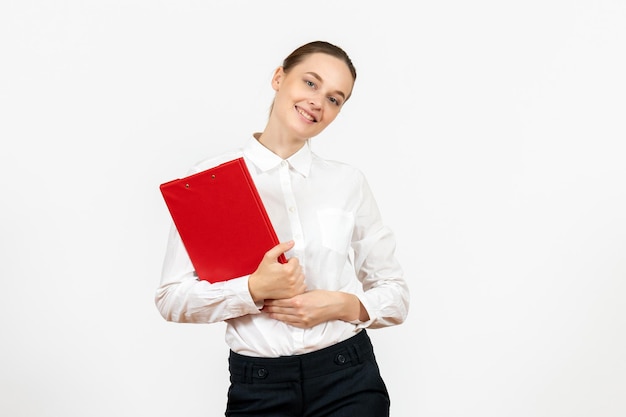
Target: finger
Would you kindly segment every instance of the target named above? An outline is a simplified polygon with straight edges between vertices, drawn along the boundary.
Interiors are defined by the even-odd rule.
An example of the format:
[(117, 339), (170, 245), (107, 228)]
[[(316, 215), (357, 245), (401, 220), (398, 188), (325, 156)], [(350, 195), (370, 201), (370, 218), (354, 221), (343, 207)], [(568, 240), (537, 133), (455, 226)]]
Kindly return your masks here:
[(272, 248), (268, 251), (266, 252), (265, 256), (273, 260), (277, 260), (278, 257), (285, 252), (289, 250), (294, 246), (295, 242), (293, 240), (286, 242), (282, 242)]
[(292, 325), (296, 325), (301, 324), (301, 320), (299, 320), (298, 316), (289, 314), (272, 312), (268, 313), (269, 317), (273, 319), (281, 321)]
[(267, 307), (273, 307), (271, 308), (278, 307), (290, 307), (290, 305), (286, 300), (282, 299), (275, 299), (273, 300), (266, 300), (264, 306)]

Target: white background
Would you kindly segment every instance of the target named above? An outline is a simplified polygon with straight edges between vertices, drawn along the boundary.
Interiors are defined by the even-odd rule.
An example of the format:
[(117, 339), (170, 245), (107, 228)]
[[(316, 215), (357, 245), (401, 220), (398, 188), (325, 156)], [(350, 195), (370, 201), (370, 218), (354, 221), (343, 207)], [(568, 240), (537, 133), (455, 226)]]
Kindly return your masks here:
[(626, 3), (617, 0), (441, 1), (146, 1), (3, 1), (0, 7), (0, 416), (58, 417), (223, 416), (228, 376), (222, 325), (187, 325), (164, 322), (153, 304), (170, 221), (157, 185), (182, 175), (198, 160), (235, 147), (264, 126), (272, 96), (270, 74), (289, 52), (304, 42), (321, 38), (340, 45), (351, 55), (359, 73), (354, 94), (334, 124), (312, 142), (317, 153), (358, 166), (367, 174), (387, 224), (398, 234), (398, 253), (413, 295), (409, 318), (401, 327), (369, 331), (391, 395), (393, 417), (624, 417), (626, 408)]

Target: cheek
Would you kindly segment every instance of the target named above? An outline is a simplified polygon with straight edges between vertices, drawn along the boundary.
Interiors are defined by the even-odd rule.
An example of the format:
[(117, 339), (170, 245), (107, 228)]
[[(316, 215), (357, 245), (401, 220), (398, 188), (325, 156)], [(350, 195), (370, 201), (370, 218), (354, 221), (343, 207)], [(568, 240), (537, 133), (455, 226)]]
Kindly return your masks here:
[(335, 120), (339, 113), (340, 109), (333, 104), (330, 104), (325, 108), (324, 113), (324, 118), (326, 122), (326, 123), (330, 123)]
[(283, 114), (289, 111), (293, 105), (292, 99), (291, 101), (288, 96), (282, 92), (278, 92), (274, 98), (274, 109), (279, 113)]

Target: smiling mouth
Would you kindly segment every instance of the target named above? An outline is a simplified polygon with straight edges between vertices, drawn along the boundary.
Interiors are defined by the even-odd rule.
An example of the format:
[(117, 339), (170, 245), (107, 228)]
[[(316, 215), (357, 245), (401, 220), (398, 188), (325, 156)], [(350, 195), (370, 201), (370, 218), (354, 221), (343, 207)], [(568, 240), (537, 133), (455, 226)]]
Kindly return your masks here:
[(297, 112), (304, 118), (309, 121), (314, 123), (317, 122), (316, 118), (312, 116), (312, 115), (298, 107), (296, 107)]

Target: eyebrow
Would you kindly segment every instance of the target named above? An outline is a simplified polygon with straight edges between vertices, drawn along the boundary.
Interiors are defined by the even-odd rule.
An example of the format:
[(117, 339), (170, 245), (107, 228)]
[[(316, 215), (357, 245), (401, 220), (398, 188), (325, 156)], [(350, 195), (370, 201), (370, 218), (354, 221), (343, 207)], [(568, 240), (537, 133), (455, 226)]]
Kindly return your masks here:
[[(304, 73), (307, 74), (317, 79), (318, 81), (323, 82), (323, 79), (317, 73), (313, 72), (308, 72)], [(344, 93), (343, 92), (339, 90), (335, 90), (334, 93), (341, 96), (343, 101), (345, 101), (346, 97)]]

